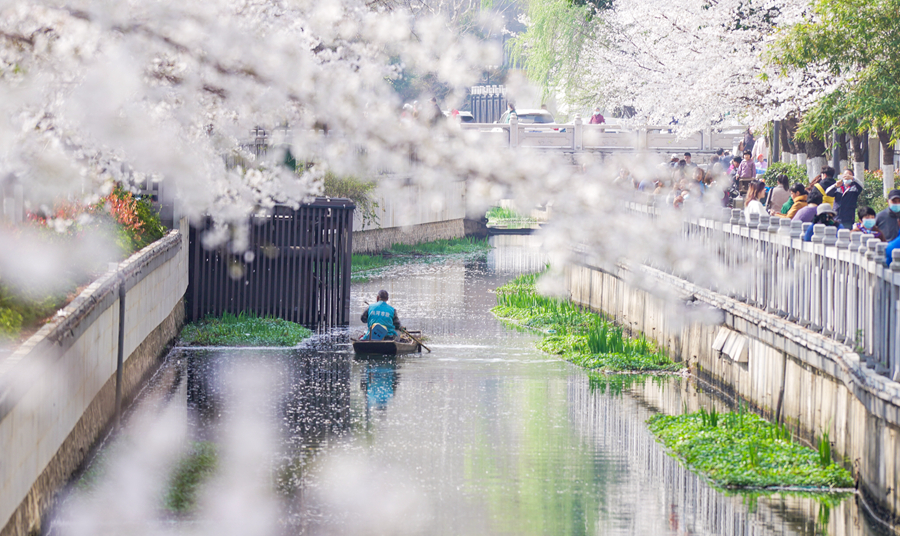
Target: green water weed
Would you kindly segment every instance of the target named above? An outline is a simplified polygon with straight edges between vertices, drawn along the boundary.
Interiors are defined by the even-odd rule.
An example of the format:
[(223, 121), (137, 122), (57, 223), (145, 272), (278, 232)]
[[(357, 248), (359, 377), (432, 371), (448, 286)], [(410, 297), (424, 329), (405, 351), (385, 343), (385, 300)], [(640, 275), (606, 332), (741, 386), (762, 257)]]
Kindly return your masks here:
[(712, 426), (711, 417), (712, 411), (702, 410), (675, 416), (657, 415), (648, 420), (649, 428), (663, 444), (695, 470), (706, 475), (721, 487), (738, 489), (745, 488), (805, 487), (816, 488), (850, 488), (855, 484), (849, 470), (829, 460), (824, 465), (822, 453), (794, 442), (790, 434), (783, 425), (769, 422), (754, 414), (740, 412), (722, 414), (719, 419), (728, 426)]
[(298, 324), (282, 319), (260, 317), (252, 313), (242, 312), (236, 315), (225, 312), (221, 317), (208, 316), (204, 319), (185, 326), (181, 333), (181, 344), (188, 346), (261, 346), (284, 347), (295, 346), (313, 334), (310, 330)]
[(682, 367), (673, 361), (651, 341), (642, 336), (636, 339), (628, 337), (622, 328), (566, 299), (539, 295), (536, 290), (536, 283), (541, 274), (528, 274), (516, 278), (496, 290), (497, 306), (491, 310), (498, 317), (543, 333), (543, 337), (537, 347), (545, 352), (557, 355), (582, 367), (613, 372), (620, 371), (677, 371)]

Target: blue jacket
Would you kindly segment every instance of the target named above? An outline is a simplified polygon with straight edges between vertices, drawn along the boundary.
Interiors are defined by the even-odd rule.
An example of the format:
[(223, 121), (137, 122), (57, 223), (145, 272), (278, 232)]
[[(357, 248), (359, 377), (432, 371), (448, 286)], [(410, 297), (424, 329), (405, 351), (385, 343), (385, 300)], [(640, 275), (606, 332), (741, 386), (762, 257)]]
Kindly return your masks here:
[(900, 247), (900, 235), (887, 244), (885, 255), (885, 265), (890, 267), (892, 260), (892, 253), (896, 248)]
[(386, 327), (388, 331), (388, 336), (396, 336), (396, 329), (399, 325), (399, 320), (395, 327), (395, 320), (397, 317), (395, 309), (384, 301), (377, 301), (376, 303), (369, 306), (362, 316), (362, 320), (367, 322), (369, 330), (376, 323), (380, 324)]
[[(807, 230), (803, 238), (803, 241), (810, 242), (812, 237), (814, 233), (814, 225), (810, 225)], [(837, 229), (842, 229), (846, 228), (841, 224), (839, 223), (836, 225)]]

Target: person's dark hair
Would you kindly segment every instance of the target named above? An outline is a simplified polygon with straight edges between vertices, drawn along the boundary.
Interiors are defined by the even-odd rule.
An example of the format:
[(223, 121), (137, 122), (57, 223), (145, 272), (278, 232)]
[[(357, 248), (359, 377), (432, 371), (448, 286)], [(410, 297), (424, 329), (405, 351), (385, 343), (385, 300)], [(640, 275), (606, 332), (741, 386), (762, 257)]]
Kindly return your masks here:
[(786, 190), (788, 190), (790, 186), (789, 179), (786, 175), (782, 174), (780, 174), (776, 176), (776, 182), (780, 185)]
[(806, 195), (806, 190), (805, 186), (801, 183), (798, 182), (793, 185), (790, 189), (790, 191), (801, 195)]
[(686, 152), (682, 155), (685, 157), (690, 157), (691, 155), (691, 153), (690, 152)]
[(514, 104), (512, 101), (508, 101), (508, 106), (509, 110), (514, 111), (516, 109)]
[(858, 208), (857, 214), (860, 221), (864, 219), (865, 217), (870, 216), (877, 216), (876, 211), (871, 207), (867, 206), (863, 206)]
[(680, 159), (682, 160), (679, 160), (677, 165), (680, 167), (684, 167), (686, 166), (686, 162), (684, 159)]
[(384, 290), (379, 290), (377, 294), (377, 300), (380, 301), (388, 301), (389, 297), (388, 291)]
[(722, 156), (724, 152), (724, 149), (720, 148), (718, 149), (717, 149), (715, 154), (719, 156)]
[(833, 178), (835, 175), (835, 169), (829, 166), (824, 166), (821, 171), (821, 173), (825, 175), (826, 177)]
[(821, 205), (823, 202), (823, 197), (821, 193), (818, 189), (813, 189), (808, 195), (807, 201), (809, 205), (810, 204)]
[(741, 162), (742, 158), (738, 156), (734, 156), (732, 159), (733, 162)]
[(752, 156), (753, 152), (749, 150), (745, 150), (743, 153), (743, 155), (748, 155)]
[(719, 156), (715, 155), (714, 155), (710, 157), (710, 159), (709, 163), (711, 164), (715, 164), (719, 162)]
[(765, 182), (758, 180), (751, 180), (748, 185), (747, 195), (746, 197), (751, 200), (758, 200), (760, 192), (765, 191)]

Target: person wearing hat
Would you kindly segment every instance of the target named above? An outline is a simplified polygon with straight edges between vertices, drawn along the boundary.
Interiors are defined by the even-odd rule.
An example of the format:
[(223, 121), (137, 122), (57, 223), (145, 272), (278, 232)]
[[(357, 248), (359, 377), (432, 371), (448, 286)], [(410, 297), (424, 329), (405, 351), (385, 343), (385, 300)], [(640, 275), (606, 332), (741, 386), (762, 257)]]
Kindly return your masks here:
[(900, 190), (894, 189), (888, 193), (888, 207), (877, 214), (876, 219), (876, 225), (881, 231), (885, 240), (890, 242), (900, 234)]
[(803, 241), (810, 242), (814, 232), (814, 226), (817, 224), (822, 224), (840, 229), (844, 228), (836, 219), (836, 212), (830, 203), (821, 203), (816, 209), (816, 215), (806, 232), (803, 238)]

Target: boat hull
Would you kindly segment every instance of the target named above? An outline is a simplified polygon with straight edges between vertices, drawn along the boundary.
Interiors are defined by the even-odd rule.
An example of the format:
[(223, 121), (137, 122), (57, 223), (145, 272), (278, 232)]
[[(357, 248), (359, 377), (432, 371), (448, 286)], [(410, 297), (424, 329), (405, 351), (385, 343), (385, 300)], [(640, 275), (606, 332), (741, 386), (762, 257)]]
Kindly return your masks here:
[(421, 352), (421, 346), (414, 341), (407, 342), (401, 341), (375, 341), (351, 340), (355, 354), (396, 355)]

